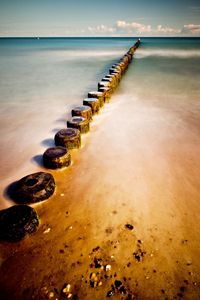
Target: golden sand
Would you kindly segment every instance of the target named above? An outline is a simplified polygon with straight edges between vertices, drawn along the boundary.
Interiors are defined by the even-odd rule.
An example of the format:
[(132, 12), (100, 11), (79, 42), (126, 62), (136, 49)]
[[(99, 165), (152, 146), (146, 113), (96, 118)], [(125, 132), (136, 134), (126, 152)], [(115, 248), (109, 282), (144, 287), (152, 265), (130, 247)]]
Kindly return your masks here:
[(68, 169), (52, 172), (57, 182), (56, 194), (47, 201), (33, 205), (40, 217), (40, 228), (33, 235), (16, 244), (1, 243), (1, 264), (0, 278), (2, 299), (16, 300), (45, 299), (79, 299), (84, 300), (105, 299), (109, 296), (114, 299), (197, 299), (200, 294), (200, 253), (199, 232), (200, 216), (199, 212), (200, 202), (200, 160), (199, 125), (193, 115), (180, 118), (169, 109), (164, 109), (151, 102), (143, 102), (129, 95), (122, 96), (119, 91), (93, 120), (90, 133), (84, 135), (82, 149), (71, 151), (73, 163)]

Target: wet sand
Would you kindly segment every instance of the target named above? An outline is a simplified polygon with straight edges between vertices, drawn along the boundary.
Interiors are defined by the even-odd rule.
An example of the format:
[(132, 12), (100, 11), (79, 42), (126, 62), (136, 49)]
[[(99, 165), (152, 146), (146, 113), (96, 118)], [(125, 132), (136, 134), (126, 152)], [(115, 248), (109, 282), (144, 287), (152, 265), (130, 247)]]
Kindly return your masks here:
[(200, 145), (199, 126), (200, 110), (189, 110), (186, 104), (176, 111), (172, 102), (160, 106), (157, 101), (144, 101), (130, 94), (124, 94), (126, 78), (121, 84), (117, 94), (113, 95), (112, 99), (94, 119), (91, 125), (91, 131), (83, 137), (83, 148), (72, 151), (73, 164), (68, 169), (52, 172), (57, 182), (56, 194), (47, 201), (33, 205), (40, 217), (40, 226), (37, 232), (19, 243), (13, 244), (1, 243), (1, 263), (0, 278), (2, 299), (22, 300), (27, 299), (105, 299), (107, 295), (114, 299), (198, 299), (200, 292), (199, 258), (200, 254), (199, 229), (200, 222), (199, 211)]

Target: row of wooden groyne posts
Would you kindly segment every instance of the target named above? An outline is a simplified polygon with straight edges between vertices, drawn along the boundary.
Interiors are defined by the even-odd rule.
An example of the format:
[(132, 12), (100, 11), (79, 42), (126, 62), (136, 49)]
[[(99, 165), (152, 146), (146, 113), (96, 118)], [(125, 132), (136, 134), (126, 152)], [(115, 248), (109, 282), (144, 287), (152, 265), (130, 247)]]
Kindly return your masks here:
[[(59, 131), (55, 136), (55, 146), (46, 150), (43, 155), (43, 163), (46, 168), (55, 169), (67, 167), (71, 164), (71, 158), (70, 149), (79, 148), (81, 145), (81, 134), (87, 133), (89, 131), (90, 123), (92, 120), (92, 115), (96, 114), (105, 103), (109, 101), (112, 94), (117, 87), (122, 77), (132, 60), (134, 53), (140, 44), (140, 38), (128, 51), (122, 58), (109, 69), (109, 73), (98, 83), (98, 91), (93, 91), (88, 93), (88, 98), (83, 100), (83, 105), (72, 109), (72, 116), (71, 120), (67, 121), (67, 128)], [(38, 172), (24, 177), (15, 183), (10, 193), (11, 198), (18, 204), (6, 209), (0, 211), (0, 241), (18, 241), (22, 239), (27, 235), (35, 231), (39, 225), (39, 220), (36, 212), (29, 204), (45, 200), (52, 196), (55, 190), (55, 182), (53, 177), (50, 173), (42, 172)]]

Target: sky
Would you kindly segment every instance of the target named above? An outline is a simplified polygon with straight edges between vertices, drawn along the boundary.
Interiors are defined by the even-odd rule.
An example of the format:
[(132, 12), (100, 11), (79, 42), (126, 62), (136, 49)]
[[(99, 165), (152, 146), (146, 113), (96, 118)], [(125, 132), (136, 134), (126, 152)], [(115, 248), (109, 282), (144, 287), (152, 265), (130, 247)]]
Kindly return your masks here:
[(200, 36), (200, 0), (166, 0), (164, 1), (158, 0), (80, 0), (0, 0), (0, 37), (49, 36)]

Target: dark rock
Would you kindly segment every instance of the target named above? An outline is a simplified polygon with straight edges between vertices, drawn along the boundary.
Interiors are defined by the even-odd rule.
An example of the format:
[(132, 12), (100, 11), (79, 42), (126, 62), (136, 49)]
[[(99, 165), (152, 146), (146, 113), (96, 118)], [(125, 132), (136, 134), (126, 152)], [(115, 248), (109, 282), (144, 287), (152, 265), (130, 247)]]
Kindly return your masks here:
[(130, 230), (133, 230), (134, 228), (134, 226), (130, 224), (126, 224), (125, 227)]
[(95, 252), (99, 250), (100, 248), (98, 245), (97, 247), (92, 249), (92, 252)]
[(95, 268), (101, 268), (102, 264), (102, 259), (100, 258), (96, 258), (95, 256), (94, 260), (94, 264)]
[(139, 263), (141, 260), (141, 256), (136, 253), (134, 253), (135, 258)]
[(138, 262), (140, 262), (146, 253), (147, 252), (145, 252), (140, 249), (138, 249), (138, 251), (133, 253), (133, 255)]
[(119, 289), (119, 292), (122, 294), (126, 294), (126, 288), (123, 286), (122, 285)]
[(122, 284), (123, 283), (119, 280), (115, 280), (114, 284), (116, 288), (119, 288)]

